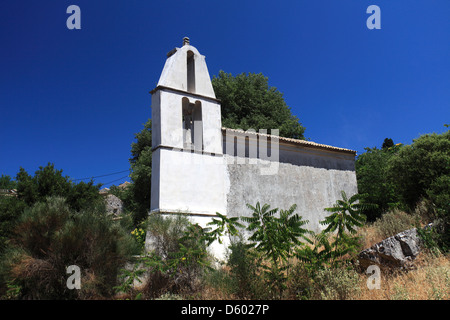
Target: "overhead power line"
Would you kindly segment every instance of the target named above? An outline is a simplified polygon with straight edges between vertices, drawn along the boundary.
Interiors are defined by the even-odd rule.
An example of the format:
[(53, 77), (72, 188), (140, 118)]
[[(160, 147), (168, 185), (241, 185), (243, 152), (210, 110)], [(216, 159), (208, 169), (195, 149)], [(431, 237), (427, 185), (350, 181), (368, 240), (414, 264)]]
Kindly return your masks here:
[[(118, 174), (126, 172), (129, 172), (129, 170), (125, 170), (123, 171), (107, 174), (96, 176), (89, 177), (85, 178), (75, 179), (71, 181), (78, 181), (90, 179), (104, 177)], [(118, 180), (122, 179), (121, 177), (120, 179), (116, 179)]]
[(128, 177), (128, 175), (123, 177), (122, 177), (106, 183), (102, 183), (103, 186), (107, 185), (114, 182), (121, 180)]

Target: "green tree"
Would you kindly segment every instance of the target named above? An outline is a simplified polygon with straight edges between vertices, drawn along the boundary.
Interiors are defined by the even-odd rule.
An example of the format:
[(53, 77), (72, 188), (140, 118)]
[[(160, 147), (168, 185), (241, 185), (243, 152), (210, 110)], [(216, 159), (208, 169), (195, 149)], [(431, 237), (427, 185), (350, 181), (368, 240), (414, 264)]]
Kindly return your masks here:
[(135, 140), (131, 145), (130, 172), (131, 183), (126, 189), (122, 190), (115, 188), (111, 188), (112, 192), (121, 199), (124, 203), (127, 211), (131, 212), (136, 226), (144, 220), (146, 219), (150, 208), (151, 194), (151, 187), (152, 141), (152, 130), (151, 132), (152, 122), (149, 118), (141, 131), (135, 134)]
[(268, 78), (261, 74), (247, 73), (243, 73), (236, 76), (220, 71), (218, 76), (213, 76), (212, 83), (217, 98), (221, 100), (222, 125), (229, 128), (246, 130), (250, 128), (257, 130), (262, 129), (279, 129), (280, 136), (298, 139), (304, 139), (304, 133), (305, 129), (301, 124), (296, 116), (292, 115), (291, 111), (284, 100), (283, 94), (274, 87), (269, 86), (268, 82)]
[(385, 138), (385, 139), (382, 145), (382, 149), (387, 149), (394, 146), (394, 144), (393, 140), (389, 138)]
[(441, 249), (446, 250), (450, 247), (449, 226), (450, 228), (450, 129), (445, 132), (440, 134), (425, 134), (414, 140), (412, 144), (402, 148), (398, 154), (390, 160), (390, 171), (391, 179), (395, 185), (401, 200), (412, 210), (422, 198), (428, 199), (432, 202), (436, 215), (435, 228), (438, 232), (435, 236), (435, 242), (439, 245)]
[(5, 189), (10, 190), (8, 189), (13, 189), (16, 187), (16, 183), (15, 182), (10, 176), (1, 174), (3, 175), (0, 176), (0, 189)]
[(23, 201), (28, 205), (31, 205), (37, 201), (38, 194), (37, 190), (37, 186), (33, 180), (33, 177), (26, 172), (26, 170), (21, 167), (16, 177), (17, 185), (18, 198)]
[(71, 181), (70, 177), (62, 175), (63, 170), (59, 170), (55, 169), (54, 164), (49, 163), (44, 167), (40, 166), (33, 176), (29, 175), (26, 170), (21, 167), (16, 177), (18, 198), (23, 201), (30, 207), (35, 203), (40, 202), (45, 202), (47, 197), (58, 196), (66, 198), (69, 206), (75, 210), (80, 210), (101, 199), (99, 192), (101, 184), (94, 185), (93, 180), (87, 183), (83, 182), (75, 183)]
[(100, 184), (94, 185), (94, 182), (92, 180), (86, 183), (82, 181), (78, 183), (72, 183), (70, 184), (68, 193), (65, 195), (67, 204), (69, 205), (69, 207), (77, 211), (80, 211), (89, 207), (103, 200), (100, 194), (99, 195)]
[(367, 218), (370, 221), (374, 221), (390, 208), (399, 205), (399, 198), (397, 193), (396, 186), (392, 180), (390, 174), (389, 160), (396, 154), (401, 147), (399, 146), (393, 146), (395, 147), (381, 149), (373, 148), (365, 148), (366, 152), (358, 156), (355, 164), (358, 187), (358, 191), (362, 194), (366, 194), (367, 196), (366, 200), (371, 203), (377, 204), (376, 208), (371, 209), (366, 212)]
[(390, 162), (390, 173), (392, 177), (392, 181), (396, 184), (398, 191), (404, 202), (411, 208), (423, 197), (427, 196), (427, 192), (436, 180), (441, 177), (450, 175), (450, 130), (440, 134), (425, 134), (414, 140), (412, 144), (403, 147)]
[(436, 181), (443, 176), (450, 176), (450, 130), (440, 134), (425, 134), (414, 140), (412, 144), (403, 147), (390, 161), (390, 167), (389, 169), (392, 181), (395, 185), (402, 200), (406, 204), (412, 209), (421, 198), (426, 197), (428, 192), (432, 192), (433, 185), (437, 187), (440, 183)]

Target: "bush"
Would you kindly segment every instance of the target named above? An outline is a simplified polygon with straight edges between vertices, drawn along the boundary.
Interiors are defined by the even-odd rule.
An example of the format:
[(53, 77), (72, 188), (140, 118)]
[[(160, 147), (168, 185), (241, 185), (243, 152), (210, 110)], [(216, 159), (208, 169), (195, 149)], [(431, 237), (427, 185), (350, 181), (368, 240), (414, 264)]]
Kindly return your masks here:
[(308, 300), (312, 298), (313, 292), (313, 287), (314, 283), (313, 281), (314, 275), (314, 271), (307, 267), (305, 263), (300, 262), (295, 265), (292, 269), (289, 275), (287, 289), (289, 298), (293, 299)]
[(434, 237), (434, 240), (439, 250), (446, 252), (450, 249), (450, 175), (443, 175), (435, 180), (430, 186), (427, 192), (428, 197), (433, 204), (436, 212), (436, 218), (434, 222), (434, 229), (437, 231)]
[(355, 270), (346, 268), (327, 268), (317, 271), (314, 281), (314, 299), (329, 300), (347, 300), (356, 294), (359, 289), (359, 275)]
[(46, 167), (41, 167), (36, 171), (34, 176), (31, 176), (21, 167), (16, 177), (16, 181), (12, 181), (10, 177), (2, 175), (0, 178), (0, 189), (6, 189), (17, 188), (17, 197), (9, 196), (0, 194), (0, 255), (5, 249), (6, 243), (10, 237), (19, 217), (26, 208), (32, 206), (38, 202), (45, 202), (48, 197), (64, 197), (69, 208), (78, 211), (89, 208), (93, 204), (97, 203), (102, 198), (98, 191), (101, 185), (94, 185), (92, 181), (87, 183), (82, 182), (76, 183), (71, 182), (70, 178), (62, 175), (62, 170), (56, 170), (53, 164), (49, 163)]
[(21, 214), (26, 207), (26, 204), (15, 197), (4, 196), (0, 196), (0, 257), (6, 248), (8, 240), (12, 235), (14, 229)]
[(255, 250), (253, 250), (241, 240), (231, 244), (229, 248), (230, 252), (227, 265), (230, 268), (229, 273), (229, 278), (231, 290), (231, 293), (240, 299), (267, 299), (269, 296), (269, 287), (267, 287), (264, 280), (264, 276), (260, 267), (262, 260)]
[(415, 214), (409, 214), (399, 210), (395, 209), (384, 214), (371, 225), (376, 229), (378, 236), (384, 239), (393, 236), (398, 233), (412, 228), (417, 226), (420, 220), (419, 216)]
[(145, 256), (141, 258), (139, 262), (149, 275), (144, 289), (144, 293), (147, 297), (154, 298), (158, 297), (165, 293), (171, 293), (176, 294), (185, 293), (189, 294), (197, 291), (201, 288), (202, 284), (201, 280), (205, 270), (209, 265), (203, 229), (197, 225), (192, 224), (185, 215), (177, 215), (163, 216), (159, 214), (154, 214), (149, 217), (147, 235), (150, 244), (149, 253)]
[(171, 256), (179, 250), (179, 242), (190, 224), (190, 222), (186, 215), (179, 214), (168, 216), (164, 216), (160, 214), (153, 214), (148, 217), (147, 226), (147, 232), (148, 242), (151, 246), (150, 250), (155, 254), (165, 259)]
[(327, 267), (311, 270), (313, 269), (307, 268), (305, 264), (300, 262), (295, 265), (289, 277), (288, 289), (290, 297), (294, 299), (309, 300), (343, 300), (352, 299), (360, 290), (359, 286), (360, 276), (354, 269), (345, 266), (337, 267)]
[[(116, 284), (118, 271), (136, 251), (136, 244), (124, 226), (125, 222), (113, 221), (111, 217), (107, 215), (102, 204), (80, 212), (76, 212), (69, 208), (64, 198), (53, 197), (42, 203), (37, 203), (30, 208), (26, 209), (20, 218), (9, 248), (1, 265), (0, 271), (6, 283), (17, 288), (17, 298), (30, 299), (84, 299), (94, 297), (109, 297), (114, 293), (113, 288)], [(68, 290), (66, 283), (68, 276), (66, 269), (69, 265), (77, 265), (81, 270), (81, 290)]]

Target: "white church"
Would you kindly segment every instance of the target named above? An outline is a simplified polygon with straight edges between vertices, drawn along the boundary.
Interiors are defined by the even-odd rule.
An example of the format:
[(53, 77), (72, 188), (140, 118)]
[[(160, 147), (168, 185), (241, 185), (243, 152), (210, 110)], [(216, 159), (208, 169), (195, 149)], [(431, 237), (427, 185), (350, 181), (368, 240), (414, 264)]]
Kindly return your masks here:
[[(184, 38), (182, 47), (170, 50), (157, 86), (152, 91), (152, 165), (151, 212), (167, 215), (181, 213), (188, 214), (193, 222), (205, 226), (217, 212), (232, 217), (250, 215), (247, 203), (254, 206), (257, 202), (270, 204), (270, 208), (289, 209), (291, 205), (297, 204), (296, 212), (309, 222), (307, 228), (318, 232), (322, 227), (319, 223), (326, 215), (324, 208), (332, 206), (344, 191), (350, 196), (357, 193), (355, 166), (356, 151), (302, 140), (279, 137), (276, 128), (270, 128), (266, 131), (223, 129), (221, 122), (221, 105), (215, 95), (204, 56)], [(223, 257), (224, 248), (214, 243), (213, 250), (216, 256)]]

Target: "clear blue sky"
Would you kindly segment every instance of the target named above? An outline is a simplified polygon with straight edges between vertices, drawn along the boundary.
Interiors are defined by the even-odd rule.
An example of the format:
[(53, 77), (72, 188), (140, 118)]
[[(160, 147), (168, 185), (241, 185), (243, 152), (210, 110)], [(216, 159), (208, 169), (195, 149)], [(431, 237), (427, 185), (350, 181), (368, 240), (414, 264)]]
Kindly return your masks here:
[[(151, 96), (149, 92), (157, 83), (168, 51), (182, 44), (182, 37), (189, 36), (192, 43), (206, 58), (211, 77), (221, 70), (234, 74), (245, 72), (262, 73), (269, 78), (269, 83), (283, 93), (287, 103), (306, 128), (305, 136), (316, 142), (354, 149), (362, 153), (365, 147), (380, 147), (385, 137), (392, 138), (395, 143), (410, 143), (421, 134), (444, 131), (444, 123), (450, 123), (450, 0), (374, 0), (218, 1), (176, 0), (166, 1), (42, 0), (38, 1), (2, 0), (0, 7), (0, 174), (15, 176), (21, 166), (31, 174), (49, 162), (74, 179), (103, 175), (129, 169), (130, 145), (151, 114)], [(81, 30), (68, 30), (66, 8), (73, 3), (81, 8)], [(366, 8), (373, 3), (381, 8), (381, 30), (368, 30)], [(123, 173), (96, 179), (104, 183), (119, 179), (115, 184), (128, 180)]]

